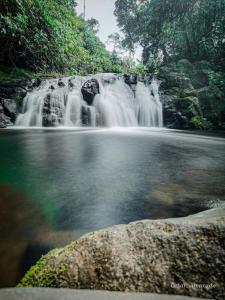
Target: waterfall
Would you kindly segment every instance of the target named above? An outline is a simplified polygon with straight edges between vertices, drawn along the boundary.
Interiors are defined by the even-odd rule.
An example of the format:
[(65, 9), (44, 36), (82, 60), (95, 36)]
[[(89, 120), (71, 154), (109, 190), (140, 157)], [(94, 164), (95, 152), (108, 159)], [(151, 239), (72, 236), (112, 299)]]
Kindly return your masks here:
[[(154, 77), (148, 84), (144, 80), (128, 83), (124, 79), (123, 75), (107, 74), (97, 74), (97, 75), (81, 77), (79, 76), (70, 77), (58, 80), (54, 79), (50, 80), (44, 80), (39, 87), (35, 88), (27, 94), (23, 101), (21, 112), (18, 116), (16, 122), (16, 126), (29, 126), (46, 127), (65, 126), (69, 127), (90, 126), (104, 126), (108, 127), (119, 126), (123, 127), (130, 126), (159, 127), (163, 127), (162, 108), (159, 93), (159, 82)], [(87, 102), (82, 92), (82, 88), (86, 82), (93, 79), (97, 82), (99, 91), (93, 95), (93, 103)]]

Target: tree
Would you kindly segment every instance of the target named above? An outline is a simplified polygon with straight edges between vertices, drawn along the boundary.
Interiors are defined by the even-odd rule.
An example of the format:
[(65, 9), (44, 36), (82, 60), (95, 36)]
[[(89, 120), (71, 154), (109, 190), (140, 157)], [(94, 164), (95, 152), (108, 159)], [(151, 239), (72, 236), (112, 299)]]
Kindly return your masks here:
[(107, 44), (112, 46), (113, 48), (113, 50), (114, 54), (118, 55), (122, 54), (124, 50), (122, 44), (122, 38), (120, 34), (116, 32), (111, 34), (108, 37)]
[(84, 1), (84, 5), (83, 9), (84, 21), (86, 18), (86, 0), (82, 0)]
[(95, 34), (97, 34), (99, 32), (99, 28), (100, 26), (98, 20), (94, 19), (96, 18), (90, 18), (92, 19), (88, 19), (86, 22), (88, 29), (89, 29)]
[(182, 0), (117, 0), (115, 4), (116, 8), (115, 13), (119, 25), (124, 35), (124, 42), (129, 42), (133, 45), (137, 44), (142, 46), (143, 50), (143, 62), (146, 64), (150, 58), (161, 60), (167, 62), (185, 57), (191, 61), (195, 61), (205, 59), (213, 62), (222, 60), (218, 57), (224, 57), (225, 39), (225, 0), (188, 0), (190, 1)]

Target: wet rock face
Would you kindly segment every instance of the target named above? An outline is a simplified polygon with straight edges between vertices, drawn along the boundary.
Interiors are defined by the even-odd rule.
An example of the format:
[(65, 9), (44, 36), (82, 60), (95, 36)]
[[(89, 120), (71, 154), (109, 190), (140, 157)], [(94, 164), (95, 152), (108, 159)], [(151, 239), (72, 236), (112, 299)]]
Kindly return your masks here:
[(43, 124), (41, 124), (45, 127), (54, 127), (64, 123), (64, 106), (57, 94), (52, 93), (48, 93), (44, 100), (43, 113), (43, 118), (42, 120)]
[(177, 219), (159, 220), (153, 221), (149, 220), (141, 221), (125, 225), (120, 225), (86, 235), (63, 249), (54, 250), (40, 260), (38, 264), (30, 270), (23, 280), (21, 286), (52, 287), (122, 291), (148, 292), (185, 295), (219, 299), (223, 299), (225, 292), (225, 244), (224, 240), (225, 230), (225, 212), (224, 207), (217, 216), (214, 211), (210, 214)]
[(89, 105), (92, 105), (94, 100), (95, 95), (99, 94), (100, 93), (99, 84), (97, 80), (95, 79), (91, 79), (87, 81), (86, 81), (82, 87), (81, 91), (83, 96), (84, 101)]
[(175, 103), (176, 99), (175, 101), (174, 96), (166, 95), (162, 95), (161, 97), (163, 104), (163, 122), (165, 127), (172, 129), (181, 129), (188, 128), (188, 121), (187, 117), (177, 110)]
[(0, 128), (6, 128), (9, 123), (10, 123), (10, 119), (4, 114), (4, 110), (1, 101), (0, 104)]
[(82, 106), (81, 111), (81, 115), (82, 125), (85, 126), (90, 126), (91, 124), (91, 115), (90, 108), (87, 106)]
[(4, 128), (13, 124), (15, 121), (17, 114), (17, 105), (15, 100), (11, 99), (0, 99), (0, 128)]
[(15, 100), (11, 99), (2, 99), (2, 105), (4, 109), (5, 114), (9, 117), (12, 122), (15, 122), (17, 114), (17, 105)]
[(15, 121), (19, 108), (21, 102), (25, 96), (27, 92), (30, 81), (17, 80), (9, 83), (0, 83), (0, 128), (5, 128), (5, 127), (13, 125)]

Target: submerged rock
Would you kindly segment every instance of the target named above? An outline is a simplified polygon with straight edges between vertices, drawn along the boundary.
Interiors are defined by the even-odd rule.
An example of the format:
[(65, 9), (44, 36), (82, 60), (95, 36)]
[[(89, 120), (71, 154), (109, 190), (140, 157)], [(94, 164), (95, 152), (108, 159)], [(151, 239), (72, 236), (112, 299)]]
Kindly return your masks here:
[(97, 80), (93, 78), (85, 82), (83, 86), (82, 87), (81, 91), (83, 96), (84, 101), (89, 105), (92, 105), (94, 100), (94, 97), (98, 94), (100, 93), (99, 84)]
[(55, 249), (41, 259), (26, 275), (19, 286), (74, 288), (87, 289), (145, 292), (175, 294), (222, 299), (225, 294), (225, 244), (224, 240), (225, 232), (225, 207), (184, 218), (161, 220), (148, 220), (140, 221), (126, 225), (119, 225), (86, 235), (63, 249)]

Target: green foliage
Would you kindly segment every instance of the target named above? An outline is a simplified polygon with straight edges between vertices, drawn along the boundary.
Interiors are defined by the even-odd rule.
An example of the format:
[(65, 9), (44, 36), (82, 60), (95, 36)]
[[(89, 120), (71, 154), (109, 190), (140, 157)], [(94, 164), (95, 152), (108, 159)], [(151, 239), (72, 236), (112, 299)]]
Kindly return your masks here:
[(165, 0), (153, 0), (149, 1), (145, 0), (117, 0), (116, 3), (115, 15), (117, 16), (118, 23), (124, 33), (125, 41), (129, 40), (133, 44), (137, 44), (143, 46), (143, 61), (146, 64), (151, 56), (165, 63), (183, 58), (185, 58), (193, 62), (203, 60), (208, 60), (219, 68), (225, 68), (225, 0)]
[(99, 30), (99, 26), (100, 26), (98, 21), (96, 19), (92, 18), (86, 21), (86, 22), (89, 29), (95, 34), (97, 34)]
[(222, 90), (225, 94), (225, 73), (217, 72), (216, 72), (212, 70), (208, 72), (209, 84), (210, 86), (215, 85)]
[(191, 119), (191, 122), (190, 122), (193, 129), (197, 129), (202, 130), (200, 129), (205, 129), (206, 127), (201, 117), (197, 116), (193, 116)]
[(4, 0), (0, 9), (0, 42), (1, 46), (0, 53), (0, 64), (10, 67), (15, 67), (28, 70), (50, 72), (57, 72), (65, 74), (84, 74), (93, 72), (110, 71), (114, 68), (111, 54), (106, 50), (104, 46), (95, 35), (97, 23), (97, 21), (93, 19), (86, 23), (85, 21), (77, 17), (74, 9), (76, 2), (72, 0)]
[(213, 114), (209, 116), (209, 120), (213, 125), (216, 129), (217, 128), (225, 129), (225, 73), (220, 72), (210, 71), (208, 74), (209, 80), (210, 92), (207, 98), (207, 103), (206, 103), (208, 107), (211, 107)]

